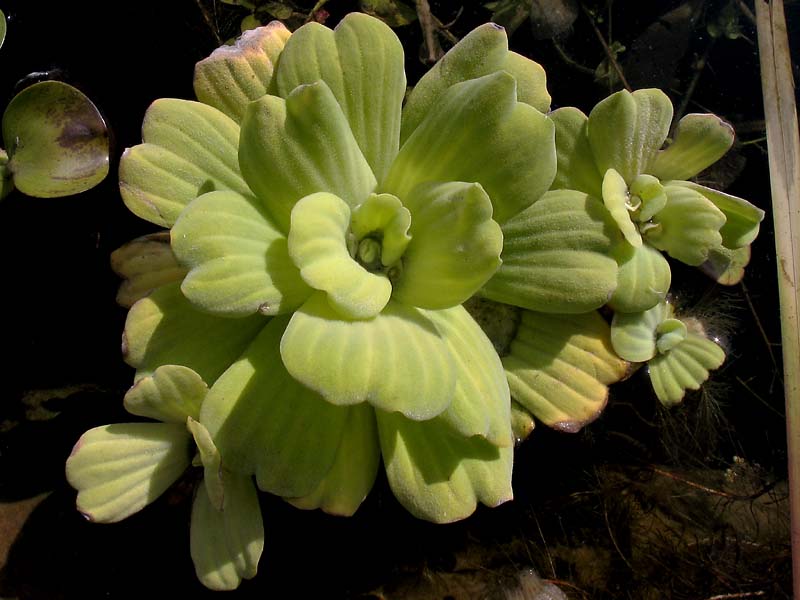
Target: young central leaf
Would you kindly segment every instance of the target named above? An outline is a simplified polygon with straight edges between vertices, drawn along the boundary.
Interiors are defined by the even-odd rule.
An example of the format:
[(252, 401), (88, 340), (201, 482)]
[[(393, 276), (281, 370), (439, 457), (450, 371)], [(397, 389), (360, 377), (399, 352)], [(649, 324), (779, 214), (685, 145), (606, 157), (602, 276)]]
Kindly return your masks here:
[[(302, 279), (313, 288), (327, 293), (329, 303), (344, 317), (363, 319), (374, 317), (383, 310), (391, 297), (392, 285), (386, 277), (371, 272), (351, 256), (348, 250), (347, 238), (351, 217), (350, 207), (340, 198), (327, 192), (318, 192), (305, 197), (298, 201), (291, 213), (291, 224), (288, 239), (289, 255), (299, 269)], [(358, 247), (358, 254), (375, 259), (381, 253), (371, 242)]]

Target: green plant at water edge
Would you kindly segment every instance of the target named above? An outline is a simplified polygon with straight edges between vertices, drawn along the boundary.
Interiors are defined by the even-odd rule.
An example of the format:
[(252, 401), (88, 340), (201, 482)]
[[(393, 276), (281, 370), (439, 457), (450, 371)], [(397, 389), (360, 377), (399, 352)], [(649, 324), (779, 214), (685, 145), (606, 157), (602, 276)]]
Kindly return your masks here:
[[(532, 429), (531, 413), (549, 425), (574, 432), (602, 411), (610, 384), (623, 377), (629, 364), (612, 350), (612, 329), (598, 312), (626, 283), (619, 247), (635, 242), (613, 194), (549, 187), (567, 177), (557, 139), (542, 67), (509, 50), (504, 30), (489, 23), (471, 32), (419, 81), (407, 98), (402, 46), (387, 24), (353, 12), (333, 30), (312, 22), (291, 33), (278, 22), (245, 33), (235, 46), (222, 47), (195, 67), (196, 102), (166, 98), (153, 103), (144, 118), (143, 143), (124, 152), (119, 173), (122, 199), (135, 214), (167, 230), (132, 241), (113, 253), (112, 265), (125, 279), (117, 300), (130, 308), (123, 338), (124, 359), (136, 369), (135, 384), (124, 398), (128, 412), (160, 422), (119, 424), (92, 429), (81, 437), (67, 463), (68, 480), (78, 489), (78, 508), (90, 519), (107, 523), (123, 519), (154, 500), (193, 463), (204, 472), (193, 504), (190, 545), (198, 577), (208, 588), (231, 589), (254, 574), (265, 541), (255, 488), (278, 495), (300, 508), (351, 516), (371, 489), (382, 460), (393, 494), (414, 515), (440, 524), (466, 518), (480, 502), (492, 507), (510, 499), (514, 440)], [(475, 319), (492, 329), (480, 307), (510, 314), (505, 343), (490, 339)]]

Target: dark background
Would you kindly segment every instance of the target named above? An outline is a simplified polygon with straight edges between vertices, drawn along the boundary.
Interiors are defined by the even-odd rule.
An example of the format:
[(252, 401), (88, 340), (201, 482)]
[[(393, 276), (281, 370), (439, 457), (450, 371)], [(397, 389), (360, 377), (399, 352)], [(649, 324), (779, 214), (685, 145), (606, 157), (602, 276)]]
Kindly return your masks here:
[[(608, 409), (600, 419), (575, 436), (539, 428), (518, 450), (515, 467), (515, 501), (450, 526), (436, 526), (413, 519), (395, 501), (382, 478), (355, 517), (348, 520), (300, 511), (264, 495), (266, 546), (258, 577), (236, 592), (245, 596), (348, 598), (355, 597), (483, 598), (455, 587), (459, 574), (484, 575), (491, 590), (513, 585), (528, 567), (560, 585), (571, 598), (706, 598), (716, 594), (751, 593), (764, 598), (789, 598), (788, 536), (784, 538), (786, 450), (780, 358), (780, 336), (763, 112), (755, 29), (744, 15), (737, 18), (742, 38), (711, 40), (707, 29), (729, 2), (615, 1), (610, 10), (600, 1), (585, 3), (602, 21), (581, 14), (557, 43), (573, 61), (593, 71), (606, 57), (592, 24), (611, 37), (627, 47), (618, 58), (633, 87), (662, 86), (678, 106), (693, 84), (686, 112), (713, 111), (738, 127), (738, 144), (719, 167), (702, 178), (768, 210), (743, 286), (722, 288), (695, 271), (672, 263), (679, 308), (700, 318), (725, 341), (728, 359), (702, 393), (690, 394), (681, 408), (661, 410), (642, 372), (613, 388)], [(184, 0), (124, 2), (49, 2), (0, 0), (9, 22), (7, 38), (0, 52), (0, 107), (23, 86), (41, 77), (61, 79), (84, 90), (103, 112), (112, 135), (111, 172), (103, 185), (71, 198), (40, 200), (14, 193), (0, 203), (0, 338), (6, 346), (0, 369), (0, 500), (9, 503), (52, 492), (29, 516), (0, 573), (0, 598), (130, 598), (159, 593), (207, 594), (194, 577), (188, 550), (189, 485), (180, 486), (139, 514), (118, 525), (89, 525), (74, 510), (74, 493), (64, 481), (63, 464), (79, 434), (96, 425), (129, 419), (120, 404), (134, 373), (121, 361), (120, 338), (126, 312), (114, 303), (118, 280), (109, 267), (109, 253), (127, 241), (156, 228), (126, 211), (115, 184), (120, 152), (140, 142), (140, 125), (147, 106), (158, 97), (192, 98), (192, 68), (218, 44), (200, 8), (215, 17), (222, 39), (233, 36), (244, 11), (219, 3)], [(527, 21), (511, 36), (511, 47), (545, 66), (554, 108), (571, 104), (586, 111), (616, 88), (565, 61), (551, 39), (536, 40)], [(431, 1), (432, 12), (459, 38), (492, 15), (480, 2)], [(778, 523), (775, 539), (758, 539), (755, 550), (734, 535), (744, 524), (728, 518), (739, 502), (768, 515), (760, 530)], [(417, 23), (395, 29), (406, 48), (409, 84), (428, 68), (419, 59), (422, 38)], [(658, 539), (640, 535), (641, 515), (666, 514), (682, 531), (672, 537), (658, 529)], [(723, 488), (725, 470), (744, 463), (750, 490)], [(358, 3), (332, 0), (325, 7), (330, 27)], [(790, 35), (797, 41), (797, 5), (789, 2)], [(686, 6), (698, 10), (694, 20), (679, 16)], [(706, 61), (692, 85), (700, 58)], [(697, 485), (723, 494), (698, 491)], [(296, 3), (307, 11), (313, 3)]]

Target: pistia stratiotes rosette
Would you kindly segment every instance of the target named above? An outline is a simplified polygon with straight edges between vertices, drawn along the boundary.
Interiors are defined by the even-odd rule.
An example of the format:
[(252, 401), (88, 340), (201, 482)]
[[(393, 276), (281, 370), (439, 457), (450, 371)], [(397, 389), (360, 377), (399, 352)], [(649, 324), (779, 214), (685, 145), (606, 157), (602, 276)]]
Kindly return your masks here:
[(617, 286), (608, 304), (616, 311), (635, 313), (650, 309), (665, 298), (671, 282), (671, 270), (661, 251), (686, 264), (700, 266), (710, 259), (717, 262), (713, 270), (721, 283), (732, 283), (721, 262), (735, 260), (741, 263), (743, 253), (749, 254), (749, 245), (757, 235), (764, 212), (743, 199), (688, 181), (723, 156), (733, 144), (734, 134), (731, 126), (713, 114), (688, 114), (678, 122), (673, 141), (665, 147), (673, 115), (672, 103), (664, 93), (654, 88), (632, 92), (620, 91), (600, 102), (587, 117), (580, 110), (570, 107), (556, 110), (550, 115), (556, 126), (558, 170), (552, 189), (574, 194), (580, 192), (601, 199), (622, 237), (609, 254), (619, 263)]
[[(391, 488), (401, 503), (417, 517), (446, 523), (471, 515), (478, 501), (491, 506), (510, 499), (513, 444), (508, 383), (499, 355), (462, 303), (490, 283), (512, 304), (581, 313), (603, 305), (615, 284), (616, 262), (602, 255), (611, 240), (602, 234), (573, 237), (559, 247), (557, 235), (547, 242), (550, 255), (570, 254), (573, 268), (535, 285), (539, 272), (524, 265), (522, 241), (539, 217), (528, 212), (550, 186), (557, 168), (553, 124), (544, 114), (550, 103), (542, 67), (508, 50), (504, 30), (488, 23), (469, 34), (419, 81), (403, 106), (406, 85), (401, 44), (386, 25), (364, 14), (350, 14), (333, 30), (312, 22), (290, 35), (278, 22), (245, 34), (235, 47), (219, 49), (195, 68), (195, 89), (200, 102), (171, 99), (157, 100), (145, 115), (142, 144), (126, 151), (119, 168), (122, 199), (134, 213), (171, 231), (137, 240), (114, 254), (115, 268), (128, 278), (119, 299), (131, 307), (124, 334), (125, 359), (136, 368), (136, 387), (172, 369), (186, 369), (209, 388), (191, 422), (206, 435), (205, 481), (221, 481), (221, 492), (198, 515), (226, 524), (227, 552), (215, 554), (216, 568), (197, 568), (205, 585), (228, 589), (250, 574), (251, 554), (224, 499), (226, 476), (209, 478), (209, 465), (240, 480), (254, 476), (258, 488), (282, 496), (295, 505), (349, 516), (356, 510), (372, 486), (382, 457)], [(122, 491), (131, 483), (81, 440), (67, 469), (96, 469), (97, 477), (71, 476), (85, 513), (101, 507), (103, 498), (89, 492), (110, 480)], [(568, 209), (589, 231), (603, 230), (603, 217), (574, 202)], [(153, 486), (146, 472), (139, 472), (135, 510), (152, 500), (164, 486)], [(118, 450), (137, 454), (142, 426), (133, 430), (119, 429)], [(598, 257), (604, 268), (578, 267), (576, 256)], [(503, 245), (508, 230), (517, 243)]]

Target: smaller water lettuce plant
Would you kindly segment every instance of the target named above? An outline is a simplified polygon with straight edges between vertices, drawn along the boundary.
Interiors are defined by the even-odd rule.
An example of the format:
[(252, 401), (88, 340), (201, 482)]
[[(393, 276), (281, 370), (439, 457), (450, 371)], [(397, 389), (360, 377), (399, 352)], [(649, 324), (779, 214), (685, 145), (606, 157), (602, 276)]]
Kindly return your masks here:
[(633, 362), (646, 363), (647, 373), (657, 397), (664, 406), (676, 405), (682, 400), (687, 390), (697, 390), (709, 378), (709, 371), (719, 368), (725, 360), (725, 352), (716, 342), (708, 338), (701, 324), (695, 319), (684, 319), (676, 318), (672, 304), (662, 301), (652, 308), (640, 313), (615, 313), (611, 327), (611, 340), (614, 350), (620, 357)]
[[(756, 238), (764, 212), (747, 201), (701, 185), (689, 180), (717, 161), (732, 145), (735, 133), (729, 124), (712, 114), (688, 114), (678, 122), (672, 141), (667, 144), (673, 112), (669, 98), (658, 89), (642, 89), (631, 93), (624, 90), (613, 94), (595, 106), (588, 117), (576, 108), (569, 107), (556, 110), (550, 115), (556, 126), (558, 169), (553, 189), (577, 190), (601, 199), (622, 237), (613, 247), (610, 254), (619, 264), (618, 284), (608, 303), (615, 311), (633, 313), (648, 310), (666, 298), (671, 282), (671, 271), (662, 251), (672, 258), (693, 266), (703, 265), (711, 257), (722, 257), (736, 251), (738, 263), (742, 262), (741, 252)], [(722, 277), (725, 268), (712, 269), (721, 283), (730, 283), (729, 277)]]

